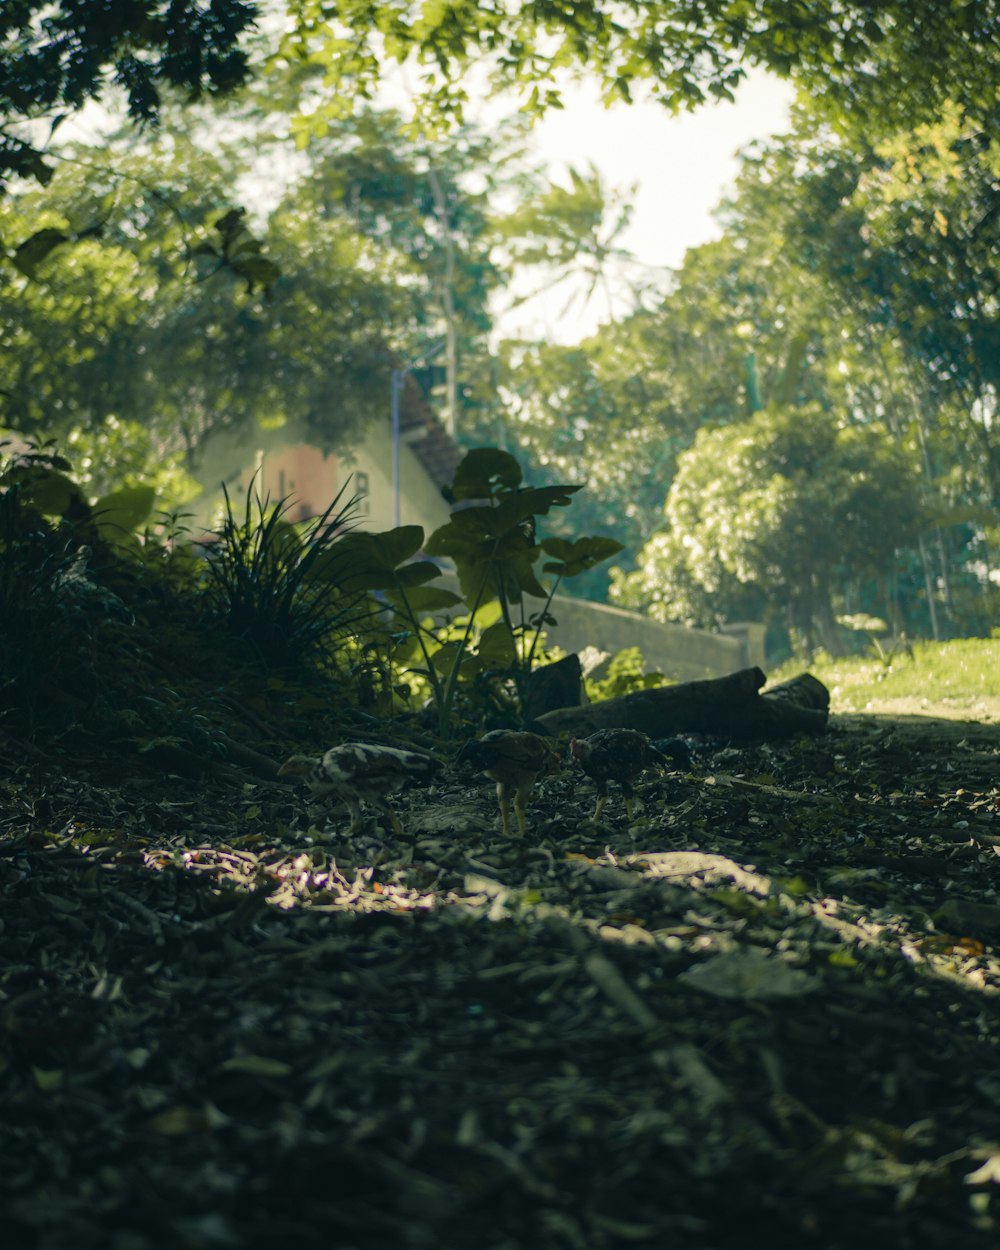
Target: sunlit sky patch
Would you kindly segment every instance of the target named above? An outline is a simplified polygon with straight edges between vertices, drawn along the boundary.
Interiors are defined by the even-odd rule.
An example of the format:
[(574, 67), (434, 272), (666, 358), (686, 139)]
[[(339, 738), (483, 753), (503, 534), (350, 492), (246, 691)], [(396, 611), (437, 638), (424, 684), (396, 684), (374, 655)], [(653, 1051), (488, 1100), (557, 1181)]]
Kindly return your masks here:
[[(593, 161), (611, 186), (624, 190), (635, 185), (632, 220), (619, 241), (654, 273), (658, 268), (679, 266), (686, 250), (721, 233), (711, 214), (738, 172), (737, 152), (750, 142), (784, 130), (794, 94), (791, 85), (763, 72), (751, 72), (731, 103), (708, 104), (693, 114), (672, 115), (660, 105), (640, 101), (607, 109), (600, 103), (596, 86), (571, 87), (564, 91), (565, 109), (548, 114), (535, 128), (534, 141), (556, 180), (565, 183), (565, 168)], [(504, 332), (564, 342), (578, 341), (608, 315), (602, 299), (564, 311), (568, 293), (561, 289), (550, 298), (539, 296), (504, 317)]]

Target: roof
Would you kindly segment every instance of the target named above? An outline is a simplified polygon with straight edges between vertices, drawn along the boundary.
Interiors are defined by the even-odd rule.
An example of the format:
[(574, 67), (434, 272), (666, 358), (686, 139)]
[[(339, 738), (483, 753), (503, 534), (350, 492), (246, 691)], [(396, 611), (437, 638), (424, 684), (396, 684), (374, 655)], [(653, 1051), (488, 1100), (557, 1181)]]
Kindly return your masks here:
[(451, 483), (457, 466), (463, 455), (463, 451), (432, 410), (418, 384), (408, 376), (400, 409), (400, 430), (411, 450), (436, 486), (440, 488)]

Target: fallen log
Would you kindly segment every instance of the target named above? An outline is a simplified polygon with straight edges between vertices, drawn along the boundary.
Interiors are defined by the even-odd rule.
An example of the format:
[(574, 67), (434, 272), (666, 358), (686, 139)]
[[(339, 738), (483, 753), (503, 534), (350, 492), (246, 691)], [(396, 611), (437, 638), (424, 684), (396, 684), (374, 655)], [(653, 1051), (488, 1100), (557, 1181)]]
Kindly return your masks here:
[(581, 663), (578, 654), (572, 653), (559, 660), (532, 670), (529, 675), (522, 696), (522, 714), (525, 720), (532, 721), (552, 710), (579, 706), (582, 701), (583, 684)]
[(829, 693), (823, 683), (806, 672), (761, 694), (767, 676), (755, 666), (719, 678), (654, 688), (583, 706), (559, 708), (538, 716), (532, 724), (536, 731), (553, 735), (564, 733), (582, 736), (603, 728), (622, 727), (637, 729), (655, 738), (688, 732), (717, 734), (734, 738), (777, 738), (800, 733), (816, 734), (825, 731), (829, 713)]

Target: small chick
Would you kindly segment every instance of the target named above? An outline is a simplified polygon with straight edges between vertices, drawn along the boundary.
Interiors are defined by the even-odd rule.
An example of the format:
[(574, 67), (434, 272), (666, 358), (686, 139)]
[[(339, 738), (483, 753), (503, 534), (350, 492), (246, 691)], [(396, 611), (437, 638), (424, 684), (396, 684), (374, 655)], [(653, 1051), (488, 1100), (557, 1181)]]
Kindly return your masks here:
[(514, 789), (514, 807), (520, 834), (524, 835), (526, 822), (525, 815), (527, 800), (538, 777), (559, 771), (559, 759), (546, 740), (539, 735), (526, 731), (494, 730), (485, 734), (481, 739), (468, 742), (456, 758), (456, 763), (468, 763), (496, 781), (496, 791), (504, 835), (509, 834), (510, 791)]
[(583, 739), (571, 738), (570, 753), (587, 775), (596, 783), (598, 797), (592, 819), (598, 821), (606, 802), (608, 781), (616, 781), (623, 791), (628, 819), (632, 821), (633, 813), (632, 797), (634, 793), (632, 782), (648, 767), (669, 768), (669, 761), (650, 741), (646, 735), (636, 730), (625, 728), (612, 728), (598, 731)]
[(352, 819), (347, 832), (352, 833), (360, 827), (362, 808), (366, 804), (386, 814), (397, 836), (403, 833), (402, 827), (388, 797), (409, 781), (428, 781), (441, 766), (438, 760), (421, 752), (362, 742), (348, 742), (331, 749), (320, 757), (293, 755), (279, 768), (278, 776), (299, 776), (304, 778), (311, 791), (319, 797), (330, 795), (344, 802), (350, 810)]

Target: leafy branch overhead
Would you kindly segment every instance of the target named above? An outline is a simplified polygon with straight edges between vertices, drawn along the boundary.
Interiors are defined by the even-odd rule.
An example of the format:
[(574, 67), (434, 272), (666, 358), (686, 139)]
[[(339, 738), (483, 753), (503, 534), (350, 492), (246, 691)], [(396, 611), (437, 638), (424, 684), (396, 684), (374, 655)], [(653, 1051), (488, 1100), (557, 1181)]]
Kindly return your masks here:
[(214, 224), (214, 230), (218, 237), (218, 242), (204, 240), (192, 248), (191, 255), (213, 258), (217, 262), (212, 271), (228, 270), (246, 283), (247, 294), (252, 294), (258, 286), (266, 292), (281, 274), (280, 268), (264, 255), (262, 243), (250, 232), (245, 223), (246, 209), (234, 208), (224, 213)]
[(41, 0), (6, 0), (0, 8), (0, 191), (7, 175), (31, 176), (44, 184), (53, 172), (34, 142), (8, 129), (10, 123), (49, 114), (53, 131), (67, 114), (100, 97), (111, 84), (124, 92), (130, 117), (145, 123), (158, 119), (164, 89), (180, 89), (189, 99), (229, 91), (247, 79), (250, 60), (240, 41), (252, 29), (260, 6), (251, 0), (180, 0), (165, 6), (161, 0), (133, 0), (95, 5), (92, 0), (62, 0), (54, 5)]
[[(940, 0), (824, 0), (805, 6), (795, 0), (712, 0), (622, 0), (611, 9), (595, 0), (569, 5), (522, 3), (482, 5), (476, 0), (431, 0), (416, 6), (389, 0), (288, 0), (293, 23), (281, 49), (282, 58), (321, 65), (336, 88), (309, 121), (316, 130), (349, 108), (352, 96), (372, 96), (387, 59), (421, 66), (423, 103), (428, 114), (460, 116), (468, 96), (462, 71), (475, 62), (487, 64), (497, 85), (515, 90), (531, 113), (562, 105), (557, 75), (595, 78), (606, 101), (631, 101), (641, 88), (673, 110), (696, 107), (709, 99), (730, 100), (749, 67), (760, 66), (830, 92), (844, 109), (861, 113), (874, 103), (913, 115), (926, 110), (970, 77), (984, 102), (991, 93), (988, 62), (996, 40), (996, 8), (992, 0), (968, 0), (948, 6), (957, 39), (943, 42)], [(978, 71), (970, 75), (968, 62), (982, 56)]]
[(70, 231), (50, 226), (39, 229), (25, 239), (7, 254), (10, 261), (26, 278), (35, 279), (42, 264), (61, 245), (100, 237), (103, 227), (100, 223), (77, 231)]
[[(191, 257), (208, 257), (216, 262), (209, 275), (226, 270), (245, 282), (247, 293), (252, 295), (258, 287), (266, 293), (281, 274), (280, 267), (265, 255), (263, 245), (246, 226), (246, 209), (238, 207), (224, 211), (214, 222), (212, 228), (216, 239), (205, 239), (189, 248)], [(47, 226), (35, 231), (7, 253), (8, 259), (23, 275), (31, 279), (39, 278), (39, 268), (59, 246), (100, 238), (105, 234), (106, 222), (100, 221), (77, 230)]]
[[(484, 7), (475, 0), (427, 0), (418, 6), (390, 0), (285, 0), (286, 25), (273, 64), (316, 68), (331, 89), (302, 125), (315, 134), (375, 93), (387, 61), (414, 62), (421, 68), (420, 99), (427, 116), (461, 118), (469, 65), (485, 62), (499, 85), (516, 90), (529, 113), (563, 106), (556, 75), (595, 77), (605, 99), (631, 101), (641, 86), (673, 110), (696, 107), (709, 99), (730, 100), (749, 67), (760, 66), (823, 89), (856, 118), (880, 109), (898, 119), (927, 116), (946, 99), (991, 108), (997, 15), (994, 0), (956, 0), (946, 8), (954, 38), (942, 39), (941, 0), (824, 0), (805, 6), (793, 0), (701, 0), (623, 0), (609, 11), (596, 0), (570, 5), (511, 3)], [(44, 116), (54, 130), (70, 114), (113, 87), (124, 93), (130, 117), (144, 124), (158, 120), (165, 89), (176, 89), (190, 100), (231, 91), (245, 82), (251, 71), (248, 39), (264, 6), (255, 0), (175, 0), (170, 5), (144, 0), (95, 6), (91, 1), (8, 0), (0, 12), (0, 181), (12, 175), (47, 181), (52, 171), (37, 140), (16, 130), (17, 123)]]

